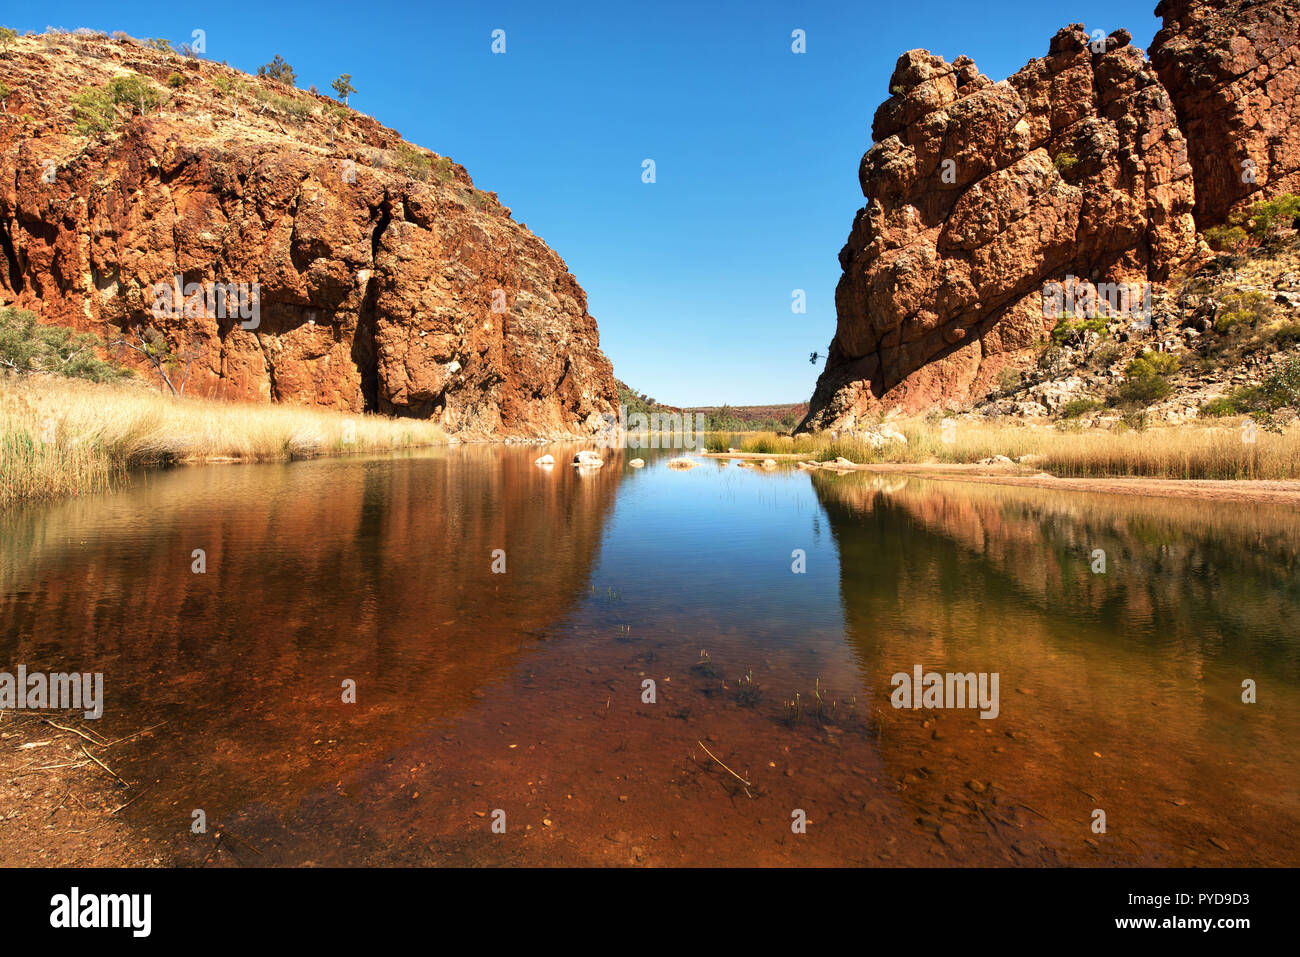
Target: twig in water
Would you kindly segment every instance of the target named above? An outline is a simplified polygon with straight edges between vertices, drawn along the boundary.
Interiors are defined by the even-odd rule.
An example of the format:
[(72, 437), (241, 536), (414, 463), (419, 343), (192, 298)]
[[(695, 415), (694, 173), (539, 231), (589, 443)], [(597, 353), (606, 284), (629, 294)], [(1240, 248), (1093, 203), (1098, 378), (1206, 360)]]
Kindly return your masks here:
[(1045, 820), (1050, 822), (1051, 819), (1034, 808), (1022, 803), (1018, 805), (1018, 806), (1030, 811)]
[(228, 836), (253, 851), (261, 857), (262, 852), (258, 848), (241, 838), (232, 831), (227, 828), (218, 825), (218, 837)]
[(711, 758), (745, 786), (747, 796), (751, 796), (746, 788), (753, 786), (750, 782), (733, 771), (712, 753), (702, 742), (697, 740), (699, 745)]
[(46, 819), (47, 820), (55, 814), (58, 810), (63, 809), (64, 803), (71, 793), (71, 788), (60, 800), (59, 804), (55, 807), (47, 814)]
[(45, 723), (59, 730), (76, 734), (97, 747), (104, 747), (103, 743), (94, 739), (85, 733), (77, 729), (60, 725), (49, 719), (45, 719)]
[(137, 794), (130, 799), (128, 801), (109, 812), (109, 816), (114, 815), (136, 801), (140, 797), (150, 789), (154, 785), (149, 785), (137, 792)]
[(102, 747), (109, 748), (134, 738), (163, 726), (169, 723), (169, 721), (164, 721), (136, 732), (130, 735), (116, 739), (102, 746)]
[(129, 787), (129, 784), (118, 775), (102, 761), (90, 753), (83, 744), (82, 748), (84, 754), (99, 765), (125, 787)]

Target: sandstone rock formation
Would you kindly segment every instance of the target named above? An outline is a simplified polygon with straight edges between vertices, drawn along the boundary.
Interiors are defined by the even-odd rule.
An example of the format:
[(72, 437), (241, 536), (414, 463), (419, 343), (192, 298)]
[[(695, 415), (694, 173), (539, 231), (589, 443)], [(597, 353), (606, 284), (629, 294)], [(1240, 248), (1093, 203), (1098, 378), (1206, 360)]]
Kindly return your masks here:
[(1230, 210), (1255, 193), (1300, 192), (1300, 9), (1293, 0), (1162, 0), (1155, 12), (1163, 18), (1163, 28), (1153, 40), (1149, 56), (1174, 103), (1180, 127), (1191, 144), (1190, 159), (1194, 171), (1197, 225), (1202, 229), (1222, 223)]
[[(174, 350), (198, 356), (188, 392), (232, 398), (285, 402), (436, 419), (451, 431), (540, 435), (589, 434), (618, 403), (610, 364), (601, 351), (583, 291), (560, 258), (451, 161), (408, 145), (392, 130), (331, 100), (213, 64), (106, 37), (48, 34), (18, 39), (0, 59), (0, 81), (12, 90), (0, 121), (0, 302), (34, 310), (45, 322), (73, 325), (112, 341), (122, 330), (153, 325), (164, 332)], [(260, 310), (256, 325), (203, 304), (160, 319), (154, 315), (156, 283), (259, 284)], [(130, 103), (119, 104), (108, 130), (77, 133), (74, 95), (140, 76), (162, 103), (142, 116)]]
[[(1059, 319), (1043, 298), (1051, 283), (1159, 283), (1197, 252), (1195, 209), (1208, 226), (1248, 194), (1226, 182), (1234, 164), (1247, 152), (1274, 171), (1261, 179), (1273, 193), (1295, 183), (1294, 77), (1281, 71), (1297, 55), (1296, 13), (1280, 0), (1166, 0), (1157, 63), (1148, 62), (1126, 31), (1091, 35), (1078, 23), (1056, 33), (1045, 55), (998, 84), (981, 74), (966, 56), (949, 63), (921, 49), (900, 57), (889, 86), (894, 95), (876, 112), (872, 146), (862, 160), (858, 177), (868, 204), (858, 212), (840, 258), (843, 274), (836, 291), (837, 330), (802, 429), (856, 429), (862, 417), (884, 408), (915, 411), (986, 395), (1003, 369), (1025, 365), (1033, 347)], [(1178, 119), (1185, 116), (1191, 130), (1209, 142), (1188, 141)], [(1209, 177), (1205, 204), (1196, 203), (1202, 174)], [(1236, 135), (1243, 139), (1228, 152), (1223, 142)], [(1161, 81), (1162, 74), (1177, 93), (1176, 102)]]

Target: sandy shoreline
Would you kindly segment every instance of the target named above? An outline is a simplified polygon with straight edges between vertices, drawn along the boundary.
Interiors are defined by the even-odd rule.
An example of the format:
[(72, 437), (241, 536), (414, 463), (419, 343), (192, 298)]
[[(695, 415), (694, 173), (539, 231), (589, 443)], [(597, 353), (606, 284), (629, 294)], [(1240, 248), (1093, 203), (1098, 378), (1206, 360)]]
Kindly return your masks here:
[[(1014, 465), (984, 465), (972, 463), (894, 463), (846, 464), (819, 463), (820, 469), (837, 472), (862, 471), (889, 474), (907, 474), (936, 479), (1083, 492), (1156, 496), (1209, 501), (1266, 503), (1300, 506), (1300, 481), (1268, 480), (1218, 480), (1196, 479), (1181, 480), (1132, 477), (1095, 478), (1064, 478)], [(807, 461), (807, 455), (798, 453), (710, 453), (703, 455), (715, 459)]]
[(156, 846), (117, 812), (148, 786), (147, 782), (126, 789), (88, 756), (76, 731), (63, 730), (78, 726), (77, 716), (46, 712), (0, 711), (0, 807), (9, 810), (0, 812), (0, 862), (1, 866), (114, 867), (156, 867), (168, 863), (167, 851)]

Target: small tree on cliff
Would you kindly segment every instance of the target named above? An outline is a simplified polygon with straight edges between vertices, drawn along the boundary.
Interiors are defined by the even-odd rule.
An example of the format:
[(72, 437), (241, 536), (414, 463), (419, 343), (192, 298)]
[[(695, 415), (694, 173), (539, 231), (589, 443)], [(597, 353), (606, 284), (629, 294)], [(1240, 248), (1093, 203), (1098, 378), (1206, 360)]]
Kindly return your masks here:
[(141, 116), (146, 116), (151, 110), (157, 112), (160, 100), (158, 93), (149, 81), (139, 75), (115, 77), (110, 83), (109, 94), (114, 104), (125, 104), (133, 113), (138, 111)]
[(11, 95), (12, 90), (0, 80), (0, 111), (7, 113), (7, 98)]
[(7, 47), (17, 38), (17, 34), (14, 29), (6, 27), (0, 27), (0, 51), (3, 51), (7, 56)]
[(346, 73), (341, 75), (332, 83), (332, 87), (335, 91), (338, 97), (347, 106), (349, 95), (357, 91), (351, 84), (352, 75)]
[(123, 337), (113, 341), (110, 345), (130, 350), (140, 356), (155, 370), (162, 384), (166, 385), (174, 396), (183, 396), (193, 365), (201, 356), (201, 350), (192, 346), (179, 350), (175, 349), (163, 333), (151, 325), (142, 329), (138, 326), (125, 328)]
[(296, 85), (296, 75), (294, 70), (278, 53), (270, 63), (260, 66), (257, 72), (257, 76), (268, 78), (287, 86), (292, 87)]

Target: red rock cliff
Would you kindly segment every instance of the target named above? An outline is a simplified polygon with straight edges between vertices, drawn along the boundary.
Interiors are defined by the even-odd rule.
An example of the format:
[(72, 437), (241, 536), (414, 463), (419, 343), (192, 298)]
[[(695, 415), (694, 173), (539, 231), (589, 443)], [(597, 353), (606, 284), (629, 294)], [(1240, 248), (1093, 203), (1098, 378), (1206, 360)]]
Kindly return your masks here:
[[(330, 100), (219, 66), (106, 37), (21, 37), (0, 60), (0, 81), (12, 90), (0, 121), (0, 301), (36, 311), (44, 321), (90, 329), (109, 341), (123, 328), (151, 323), (164, 331), (174, 348), (199, 355), (189, 392), (432, 418), (456, 431), (555, 434), (581, 432), (616, 404), (618, 394), (582, 289), (558, 256), (449, 160), (404, 144), (395, 132)], [(259, 284), (259, 324), (210, 314), (155, 318), (155, 285), (176, 276), (184, 283)], [(128, 118), (131, 104), (120, 104), (106, 131), (81, 135), (75, 130), (75, 94), (138, 75), (146, 79), (162, 106)]]
[(1197, 225), (1202, 229), (1222, 223), (1232, 209), (1258, 192), (1267, 195), (1300, 191), (1300, 9), (1294, 0), (1162, 0), (1155, 12), (1163, 18), (1163, 28), (1153, 40), (1150, 57), (1175, 105), (1179, 124), (1191, 144), (1190, 158), (1195, 178)]
[[(891, 80), (892, 97), (879, 108), (859, 174), (867, 205), (859, 211), (839, 260), (844, 271), (836, 291), (837, 329), (804, 428), (853, 428), (861, 415), (889, 407), (917, 411), (986, 394), (1003, 368), (1025, 363), (1032, 347), (1057, 320), (1044, 315), (1044, 286), (1073, 276), (1096, 283), (1159, 282), (1197, 252), (1196, 227), (1221, 221), (1228, 209), (1267, 183), (1270, 194), (1296, 187), (1295, 6), (1278, 0), (1165, 1), (1159, 10), (1166, 18), (1150, 63), (1121, 30), (1100, 42), (1077, 24), (1057, 32), (1044, 58), (1034, 60), (1004, 82), (994, 83), (963, 56), (950, 64), (922, 49), (902, 55)], [(1262, 171), (1258, 185), (1239, 188), (1232, 183), (1239, 160), (1250, 156)]]

